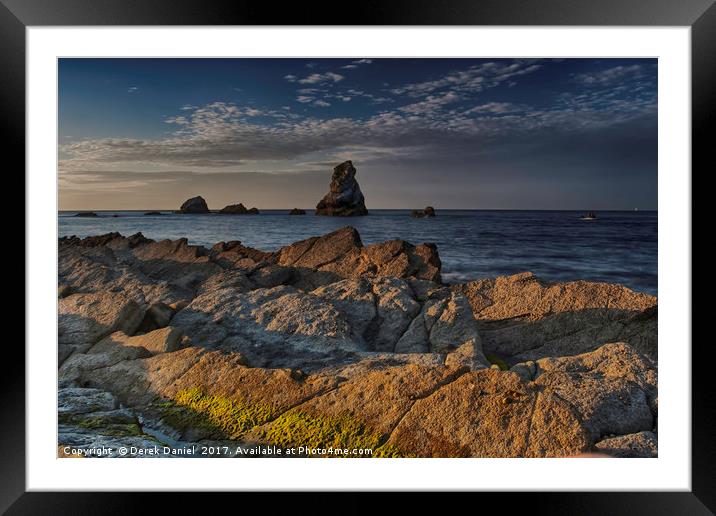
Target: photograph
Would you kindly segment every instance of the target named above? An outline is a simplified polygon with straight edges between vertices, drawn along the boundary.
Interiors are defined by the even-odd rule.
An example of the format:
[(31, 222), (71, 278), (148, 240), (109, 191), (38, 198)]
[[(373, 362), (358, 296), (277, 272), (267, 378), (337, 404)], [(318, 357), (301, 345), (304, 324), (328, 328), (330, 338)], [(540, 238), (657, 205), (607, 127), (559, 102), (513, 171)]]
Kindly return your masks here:
[(658, 458), (658, 58), (382, 58), (354, 56), (343, 58), (100, 58), (60, 57), (57, 61), (57, 326), (57, 456), (61, 458), (609, 458)]

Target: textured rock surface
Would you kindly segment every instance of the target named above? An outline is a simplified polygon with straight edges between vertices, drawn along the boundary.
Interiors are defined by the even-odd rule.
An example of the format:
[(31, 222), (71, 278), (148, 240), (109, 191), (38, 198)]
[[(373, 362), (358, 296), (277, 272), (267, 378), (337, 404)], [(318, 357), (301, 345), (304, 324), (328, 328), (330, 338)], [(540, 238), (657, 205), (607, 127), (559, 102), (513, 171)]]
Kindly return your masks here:
[(197, 196), (189, 199), (183, 203), (178, 211), (181, 213), (208, 213), (210, 212), (206, 202), (201, 196)]
[(595, 447), (598, 451), (614, 457), (637, 458), (654, 458), (658, 456), (657, 447), (657, 438), (655, 433), (647, 431), (643, 431), (634, 434), (624, 435), (605, 439), (597, 443)]
[(421, 457), (532, 457), (572, 455), (589, 449), (591, 443), (588, 434), (581, 426), (578, 417), (569, 405), (549, 392), (541, 392), (532, 385), (522, 383), (518, 375), (490, 370), (466, 374), (423, 399), (418, 400), (395, 428), (388, 442), (406, 449)]
[(87, 447), (104, 444), (167, 442), (163, 435), (182, 442), (248, 440), (253, 445), (287, 444), (308, 435), (314, 444), (355, 445), (369, 443), (386, 455), (518, 457), (566, 456), (594, 450), (617, 456), (655, 456), (657, 447), (656, 299), (616, 285), (582, 282), (548, 284), (528, 273), (450, 286), (440, 283), (440, 260), (433, 244), (414, 245), (398, 240), (364, 246), (356, 230), (348, 227), (267, 253), (235, 242), (219, 242), (210, 249), (189, 245), (186, 239), (154, 242), (138, 234), (127, 238), (115, 233), (82, 239), (60, 238), (58, 283), (60, 443)]
[(439, 282), (441, 263), (435, 244), (413, 245), (401, 240), (394, 240), (367, 246), (363, 246), (358, 232), (352, 227), (345, 227), (323, 236), (297, 242), (278, 251), (276, 260), (279, 265), (294, 267), (298, 280), (308, 286), (316, 286), (342, 278), (353, 278), (361, 276), (389, 276), (399, 278), (411, 277)]
[(347, 216), (360, 216), (368, 214), (365, 204), (364, 197), (355, 178), (356, 170), (351, 161), (347, 161), (335, 167), (332, 176), (330, 186), (330, 190), (317, 205), (316, 210), (316, 215)]
[(656, 324), (656, 298), (646, 294), (638, 293), (620, 285), (580, 281), (561, 283), (550, 283), (539, 280), (530, 272), (515, 275), (471, 282), (457, 287), (469, 300), (478, 323), (485, 351), (513, 357), (515, 362), (550, 356), (570, 355), (592, 350), (607, 342), (624, 341), (652, 358), (657, 357)]
[(60, 363), (75, 351), (84, 352), (93, 344), (103, 337), (115, 331), (134, 332), (141, 322), (144, 314), (142, 307), (122, 293), (106, 292), (83, 294), (73, 294), (58, 300), (58, 327), (59, 359)]

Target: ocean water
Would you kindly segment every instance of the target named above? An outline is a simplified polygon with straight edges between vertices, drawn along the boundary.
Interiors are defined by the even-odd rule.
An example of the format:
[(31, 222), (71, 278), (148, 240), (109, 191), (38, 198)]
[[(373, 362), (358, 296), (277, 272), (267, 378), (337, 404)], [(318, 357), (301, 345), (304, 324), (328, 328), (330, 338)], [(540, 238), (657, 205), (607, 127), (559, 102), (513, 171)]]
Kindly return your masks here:
[(59, 236), (87, 236), (117, 231), (126, 236), (139, 232), (154, 240), (187, 237), (190, 244), (210, 246), (219, 241), (238, 240), (247, 246), (270, 251), (299, 240), (327, 233), (346, 225), (352, 225), (359, 231), (364, 245), (397, 238), (413, 243), (432, 242), (437, 244), (443, 267), (443, 281), (453, 283), (530, 271), (547, 280), (564, 281), (580, 279), (624, 284), (637, 291), (657, 295), (657, 212), (599, 212), (596, 221), (579, 220), (581, 212), (565, 211), (523, 211), (439, 210), (436, 218), (413, 219), (409, 210), (371, 210), (370, 216), (350, 218), (314, 216), (308, 208), (306, 216), (289, 216), (287, 210), (266, 210), (257, 215), (230, 216), (224, 215), (183, 215), (166, 212), (158, 216), (145, 216), (143, 211), (98, 212), (98, 217), (86, 218), (73, 216), (76, 212), (59, 212)]

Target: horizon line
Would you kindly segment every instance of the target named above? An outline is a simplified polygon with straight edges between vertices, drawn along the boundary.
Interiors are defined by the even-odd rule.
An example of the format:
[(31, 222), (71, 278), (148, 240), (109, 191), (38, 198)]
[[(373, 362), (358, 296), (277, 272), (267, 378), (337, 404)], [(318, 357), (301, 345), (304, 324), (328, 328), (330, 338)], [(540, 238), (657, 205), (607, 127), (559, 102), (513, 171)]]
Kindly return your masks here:
[[(608, 209), (591, 208), (587, 209), (565, 208), (434, 208), (438, 211), (589, 211), (612, 212), (623, 212), (658, 211), (658, 208), (624, 208), (616, 209), (612, 208)], [(115, 208), (117, 209), (97, 209), (85, 208), (83, 209), (57, 209), (58, 213), (69, 212), (94, 212), (98, 213), (121, 212), (147, 212), (151, 211), (174, 212), (179, 210), (175, 208), (153, 208), (131, 209)], [(304, 208), (297, 206), (291, 207), (265, 208), (256, 208), (260, 211), (280, 211), (284, 210), (289, 211), (293, 209), (302, 209), (308, 211), (312, 211), (317, 208)], [(407, 211), (421, 209), (423, 208), (369, 208), (368, 211), (394, 211), (403, 210)], [(209, 209), (209, 213), (217, 213), (221, 210), (220, 209)]]

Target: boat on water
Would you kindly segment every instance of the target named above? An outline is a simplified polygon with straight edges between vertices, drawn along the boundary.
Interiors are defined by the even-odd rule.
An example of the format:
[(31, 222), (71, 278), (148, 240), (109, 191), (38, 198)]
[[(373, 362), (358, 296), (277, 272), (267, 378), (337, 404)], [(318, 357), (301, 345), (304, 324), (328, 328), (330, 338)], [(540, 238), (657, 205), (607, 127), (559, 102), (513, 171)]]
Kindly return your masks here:
[(581, 221), (582, 220), (595, 220), (598, 218), (597, 217), (595, 213), (590, 211), (586, 214), (579, 217)]

